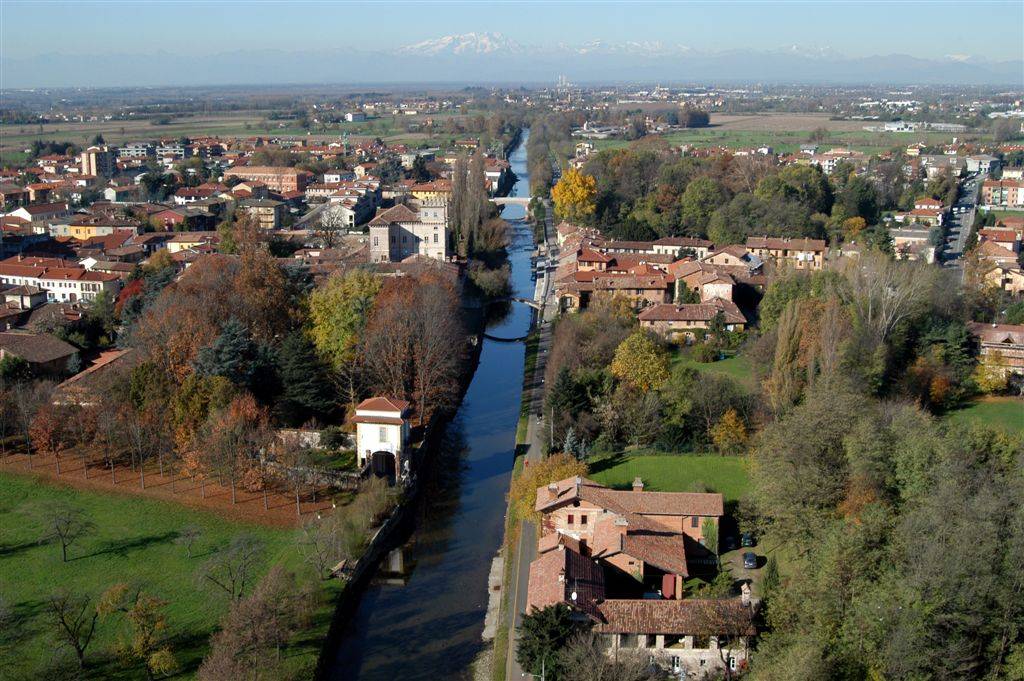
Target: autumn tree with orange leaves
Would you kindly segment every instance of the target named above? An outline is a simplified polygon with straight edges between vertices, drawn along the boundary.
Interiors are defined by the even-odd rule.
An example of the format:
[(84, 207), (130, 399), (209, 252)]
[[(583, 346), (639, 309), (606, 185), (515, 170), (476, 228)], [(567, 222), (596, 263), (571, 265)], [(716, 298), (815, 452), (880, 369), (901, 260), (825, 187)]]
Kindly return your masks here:
[(252, 468), (260, 466), (260, 452), (271, 443), (272, 435), (267, 410), (259, 406), (251, 394), (243, 394), (236, 397), (223, 409), (211, 413), (204, 427), (201, 452), (200, 456), (205, 457), (205, 465), (222, 479), (227, 478), (231, 487), (232, 504), (236, 503), (236, 484)]
[(411, 398), (415, 403), (421, 425), (432, 411), (452, 406), (458, 394), (458, 380), (464, 356), (465, 336), (457, 294), (453, 286), (438, 273), (429, 272), (418, 278), (401, 278), (389, 282), (378, 296), (368, 322), (364, 344), (364, 352), (372, 384), (380, 393), (401, 398)]

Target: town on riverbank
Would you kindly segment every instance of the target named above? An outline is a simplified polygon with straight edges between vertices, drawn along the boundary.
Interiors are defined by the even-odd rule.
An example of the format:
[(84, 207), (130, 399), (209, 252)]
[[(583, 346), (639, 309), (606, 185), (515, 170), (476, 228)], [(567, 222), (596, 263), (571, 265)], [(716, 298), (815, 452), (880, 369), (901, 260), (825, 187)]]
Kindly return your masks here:
[[(124, 93), (135, 105), (108, 105), (88, 93), (19, 93), (1, 108), (0, 377), (0, 668), (5, 678), (520, 679), (946, 678), (999, 676), (1019, 663), (1020, 465), (1024, 424), (1023, 134), (1019, 96), (1002, 89), (912, 87), (897, 99), (884, 88), (588, 87), (562, 80), (554, 87), (425, 88), (276, 94), (259, 114), (202, 113), (190, 95)], [(225, 93), (222, 105), (250, 111), (252, 94)], [(955, 656), (942, 641), (965, 642)]]

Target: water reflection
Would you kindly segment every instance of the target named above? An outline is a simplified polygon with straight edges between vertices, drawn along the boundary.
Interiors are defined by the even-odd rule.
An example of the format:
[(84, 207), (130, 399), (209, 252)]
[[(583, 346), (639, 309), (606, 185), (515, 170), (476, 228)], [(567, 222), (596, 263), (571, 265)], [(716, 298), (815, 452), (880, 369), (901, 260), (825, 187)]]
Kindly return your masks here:
[[(523, 344), (484, 340), (476, 372), (457, 415), (446, 428), (434, 458), (423, 475), (423, 493), (403, 556), (406, 565), (401, 581), (378, 580), (367, 589), (351, 619), (336, 655), (331, 678), (380, 680), (467, 679), (469, 666), (482, 647), (480, 636), (487, 603), (487, 577), (491, 561), (501, 541), (522, 384)], [(534, 284), (531, 278), (532, 229), (522, 220), (523, 207), (507, 206), (506, 218), (512, 220), (509, 256), (513, 296), (532, 297)], [(519, 337), (528, 332), (532, 313), (528, 306), (514, 303), (487, 315), (487, 331), (499, 337)], [(524, 145), (510, 159), (519, 191), (528, 191)]]

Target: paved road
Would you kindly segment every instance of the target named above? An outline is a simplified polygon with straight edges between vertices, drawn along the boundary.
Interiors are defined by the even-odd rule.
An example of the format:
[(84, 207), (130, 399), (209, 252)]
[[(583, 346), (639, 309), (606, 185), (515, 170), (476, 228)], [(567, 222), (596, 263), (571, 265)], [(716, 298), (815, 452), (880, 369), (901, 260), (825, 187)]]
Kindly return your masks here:
[(961, 196), (952, 210), (942, 257), (944, 267), (958, 271), (962, 274), (963, 266), (962, 259), (968, 238), (974, 225), (980, 187), (984, 177), (978, 174), (966, 177), (961, 183)]
[[(543, 412), (544, 396), (544, 376), (548, 351), (550, 347), (552, 321), (557, 315), (556, 306), (552, 300), (553, 292), (551, 280), (554, 270), (552, 266), (543, 277), (538, 279), (537, 296), (543, 303), (543, 310), (537, 317), (539, 325), (538, 355), (533, 376), (525, 388), (528, 392), (529, 406), (529, 417), (526, 441), (528, 445), (525, 461), (527, 465), (534, 465), (542, 459), (544, 454), (543, 438), (545, 434), (544, 424), (537, 415)], [(529, 566), (536, 556), (536, 528), (530, 522), (522, 522), (513, 563), (512, 606), (507, 614), (509, 627), (508, 657), (506, 663), (506, 681), (520, 681), (528, 676), (524, 675), (516, 660), (517, 630), (525, 610), (528, 585)], [(557, 253), (557, 246), (548, 205), (548, 216), (545, 221), (545, 235), (548, 245), (547, 261), (554, 265), (554, 257)]]

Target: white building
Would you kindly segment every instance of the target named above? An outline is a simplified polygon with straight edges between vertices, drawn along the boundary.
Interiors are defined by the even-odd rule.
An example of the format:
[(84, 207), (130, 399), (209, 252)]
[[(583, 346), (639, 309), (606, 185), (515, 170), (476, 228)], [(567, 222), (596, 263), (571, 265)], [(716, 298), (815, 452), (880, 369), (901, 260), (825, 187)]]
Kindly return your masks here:
[(369, 222), (370, 246), (370, 261), (375, 263), (390, 262), (399, 262), (413, 255), (421, 255), (445, 262), (449, 256), (448, 208), (446, 200), (425, 200), (418, 206), (399, 204), (380, 213)]
[(353, 420), (356, 424), (356, 450), (358, 466), (362, 469), (370, 464), (374, 473), (381, 476), (394, 476), (396, 480), (404, 479), (409, 473), (409, 452), (410, 426), (408, 418), (409, 402), (387, 397), (374, 397), (363, 401), (356, 407), (356, 414)]

